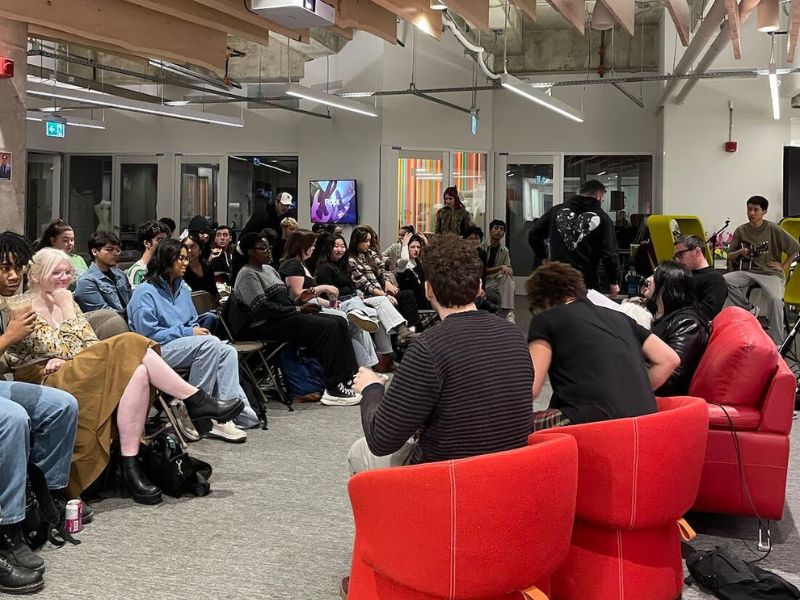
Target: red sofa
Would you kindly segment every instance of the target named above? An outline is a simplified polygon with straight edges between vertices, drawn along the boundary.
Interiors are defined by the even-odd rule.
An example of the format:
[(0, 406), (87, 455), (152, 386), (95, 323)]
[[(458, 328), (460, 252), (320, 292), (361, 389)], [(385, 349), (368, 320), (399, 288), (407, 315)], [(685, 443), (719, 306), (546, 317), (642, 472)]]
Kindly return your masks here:
[(545, 597), (540, 592), (532, 589), (526, 597), (522, 592), (536, 586), (546, 592), (547, 578), (566, 557), (573, 523), (577, 481), (577, 451), (574, 439), (566, 435), (553, 436), (526, 448), (465, 459), (370, 471), (353, 476), (348, 486), (355, 522), (355, 537), (348, 600), (516, 600)]
[[(759, 515), (765, 519), (780, 520), (783, 513), (789, 456), (789, 436), (792, 425), (796, 380), (772, 341), (752, 314), (740, 308), (730, 307), (723, 310), (713, 321), (709, 344), (691, 382), (690, 395), (704, 398), (709, 404), (709, 437), (699, 492), (693, 508), (697, 511), (752, 516)], [(736, 430), (750, 500), (744, 490), (734, 439), (726, 413), (717, 404), (724, 406)]]
[(579, 473), (575, 523), (567, 561), (551, 576), (551, 599), (556, 600), (674, 600), (679, 597), (683, 584), (679, 529), (677, 522), (692, 505), (698, 488), (707, 438), (708, 413), (703, 399), (686, 397), (658, 398), (659, 412), (645, 416), (563, 427), (534, 433), (529, 439), (533, 444), (554, 435), (570, 434), (577, 441)]

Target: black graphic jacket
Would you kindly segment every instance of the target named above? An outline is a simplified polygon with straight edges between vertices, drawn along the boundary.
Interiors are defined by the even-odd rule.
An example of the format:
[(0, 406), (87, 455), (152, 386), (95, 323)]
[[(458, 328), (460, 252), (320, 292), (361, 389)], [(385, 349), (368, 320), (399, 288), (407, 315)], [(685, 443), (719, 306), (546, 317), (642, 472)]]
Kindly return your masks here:
[(587, 288), (596, 289), (599, 283), (597, 269), (601, 259), (610, 283), (619, 283), (619, 256), (614, 224), (595, 197), (576, 196), (562, 204), (555, 205), (537, 221), (530, 233), (530, 243), (538, 256), (547, 256), (544, 241), (549, 238), (550, 249), (549, 259), (569, 263), (583, 273)]

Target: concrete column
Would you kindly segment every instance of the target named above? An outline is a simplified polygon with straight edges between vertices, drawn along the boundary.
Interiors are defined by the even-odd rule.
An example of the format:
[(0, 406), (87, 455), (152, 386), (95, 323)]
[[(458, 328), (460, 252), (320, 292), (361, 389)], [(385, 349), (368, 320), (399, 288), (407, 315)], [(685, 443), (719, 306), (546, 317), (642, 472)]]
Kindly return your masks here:
[(13, 79), (0, 79), (0, 151), (11, 153), (12, 171), (11, 182), (0, 178), (0, 231), (11, 230), (20, 233), (24, 232), (27, 160), (26, 155), (26, 110), (25, 106), (27, 58), (27, 24), (0, 18), (0, 56), (14, 60), (15, 64), (15, 74)]

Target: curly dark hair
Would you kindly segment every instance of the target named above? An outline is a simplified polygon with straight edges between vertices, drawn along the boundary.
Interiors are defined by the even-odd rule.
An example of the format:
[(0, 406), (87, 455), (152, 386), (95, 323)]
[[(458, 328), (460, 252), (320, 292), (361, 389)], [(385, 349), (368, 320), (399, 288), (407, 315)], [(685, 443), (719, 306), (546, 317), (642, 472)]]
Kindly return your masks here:
[(164, 233), (167, 237), (171, 236), (171, 231), (167, 225), (159, 221), (146, 221), (137, 229), (137, 240), (141, 249), (144, 250), (145, 246), (144, 247), (145, 242), (152, 242), (160, 233)]
[(455, 234), (446, 234), (438, 236), (421, 250), (420, 260), (427, 281), (430, 285), (438, 303), (445, 307), (463, 306), (474, 302), (479, 292), (482, 278), (483, 266), (472, 245)]
[(68, 231), (72, 231), (74, 229), (61, 218), (58, 218), (50, 222), (42, 234), (41, 238), (35, 242), (36, 248), (39, 249), (46, 247), (52, 247), (52, 240), (57, 237)]
[(569, 299), (581, 299), (586, 297), (586, 288), (582, 273), (567, 263), (557, 262), (550, 262), (536, 269), (527, 280), (526, 285), (527, 297), (532, 311), (541, 311), (562, 304)]
[(168, 274), (173, 265), (179, 258), (181, 249), (185, 248), (184, 244), (180, 241), (172, 238), (167, 238), (160, 242), (147, 266), (147, 274), (144, 280), (157, 286), (162, 278), (168, 279)]

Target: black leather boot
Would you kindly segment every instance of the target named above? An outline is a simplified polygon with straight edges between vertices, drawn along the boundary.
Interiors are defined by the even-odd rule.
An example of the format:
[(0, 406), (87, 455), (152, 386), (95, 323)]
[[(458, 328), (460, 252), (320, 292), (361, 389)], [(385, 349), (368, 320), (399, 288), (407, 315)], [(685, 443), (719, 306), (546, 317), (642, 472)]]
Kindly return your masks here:
[(131, 457), (122, 456), (122, 475), (124, 484), (134, 501), (138, 503), (150, 505), (160, 503), (162, 500), (160, 488), (150, 482), (142, 470), (137, 456)]
[(225, 401), (220, 400), (199, 389), (195, 394), (183, 400), (192, 421), (200, 435), (210, 432), (212, 426), (211, 419), (224, 423), (231, 420), (241, 413), (244, 408), (244, 402), (238, 398)]
[(11, 594), (26, 594), (38, 592), (44, 587), (43, 575), (41, 573), (18, 566), (12, 563), (0, 555), (0, 592)]
[(45, 570), (44, 561), (30, 549), (24, 540), (21, 523), (7, 525), (0, 525), (0, 555), (4, 556), (8, 561), (23, 568), (43, 574)]

